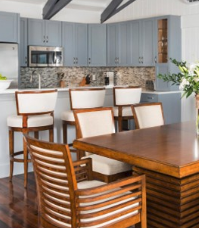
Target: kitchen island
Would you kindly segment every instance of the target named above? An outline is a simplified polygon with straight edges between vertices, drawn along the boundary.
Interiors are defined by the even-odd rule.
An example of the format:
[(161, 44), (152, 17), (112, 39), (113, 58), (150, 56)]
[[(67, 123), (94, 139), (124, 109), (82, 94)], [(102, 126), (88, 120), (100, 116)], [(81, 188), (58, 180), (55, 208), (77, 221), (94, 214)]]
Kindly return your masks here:
[[(8, 135), (7, 118), (8, 116), (16, 113), (15, 92), (18, 89), (8, 89), (0, 92), (0, 105), (1, 109), (0, 128), (0, 178), (9, 176), (9, 144)], [(68, 92), (69, 88), (58, 88), (58, 97), (54, 114), (55, 118), (54, 141), (59, 143), (63, 142), (62, 135), (62, 128), (61, 113), (66, 110), (70, 110), (69, 94)], [(181, 100), (180, 99), (181, 93), (178, 91), (161, 92), (155, 91), (148, 91), (143, 90), (142, 95), (149, 97), (147, 102), (156, 101), (155, 98), (150, 100), (150, 97), (162, 97), (164, 98), (163, 102), (167, 105), (170, 105), (171, 101), (177, 103), (173, 105), (176, 110), (176, 105), (180, 107)], [(105, 106), (113, 106), (113, 91), (111, 86), (106, 86)], [(22, 137), (21, 133), (15, 133), (15, 150), (19, 151), (22, 150)], [(18, 174), (23, 173), (23, 165), (16, 162), (14, 169), (14, 175)], [(73, 141), (75, 137), (75, 131), (73, 126), (69, 126), (69, 132), (68, 136), (69, 138), (69, 142)], [(48, 138), (48, 132), (40, 132), (40, 139), (47, 140)], [(181, 119), (180, 110), (178, 107), (178, 114), (175, 109), (175, 115), (179, 116), (178, 117), (178, 121), (176, 118), (175, 122), (180, 122)], [(174, 109), (167, 108), (169, 109), (167, 111), (165, 107), (165, 112), (169, 112), (171, 117), (173, 115)], [(31, 164), (29, 170), (33, 170)], [(167, 95), (170, 99), (166, 99)]]

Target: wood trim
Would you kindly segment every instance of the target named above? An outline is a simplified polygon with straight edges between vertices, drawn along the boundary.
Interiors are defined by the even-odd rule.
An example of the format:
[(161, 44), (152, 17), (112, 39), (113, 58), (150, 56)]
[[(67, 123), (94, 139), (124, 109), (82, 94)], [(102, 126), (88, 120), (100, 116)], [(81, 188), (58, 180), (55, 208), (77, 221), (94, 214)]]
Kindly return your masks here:
[[(135, 110), (135, 108), (139, 107), (152, 106), (160, 106), (161, 108), (163, 120), (164, 125), (165, 123), (163, 108), (162, 103), (160, 102), (155, 102), (151, 103), (151, 102), (149, 103), (145, 103), (135, 104), (131, 106), (134, 118), (135, 124), (136, 129), (140, 129), (139, 120), (138, 122), (137, 114)], [(147, 116), (147, 113), (146, 114)]]

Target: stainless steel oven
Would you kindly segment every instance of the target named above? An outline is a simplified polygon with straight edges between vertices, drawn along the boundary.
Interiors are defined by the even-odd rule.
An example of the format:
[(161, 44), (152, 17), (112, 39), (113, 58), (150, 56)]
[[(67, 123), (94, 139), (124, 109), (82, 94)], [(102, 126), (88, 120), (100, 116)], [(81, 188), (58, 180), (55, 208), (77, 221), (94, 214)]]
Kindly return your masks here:
[(33, 46), (29, 46), (29, 58), (28, 65), (31, 67), (56, 67), (63, 66), (63, 48), (61, 47), (51, 47)]

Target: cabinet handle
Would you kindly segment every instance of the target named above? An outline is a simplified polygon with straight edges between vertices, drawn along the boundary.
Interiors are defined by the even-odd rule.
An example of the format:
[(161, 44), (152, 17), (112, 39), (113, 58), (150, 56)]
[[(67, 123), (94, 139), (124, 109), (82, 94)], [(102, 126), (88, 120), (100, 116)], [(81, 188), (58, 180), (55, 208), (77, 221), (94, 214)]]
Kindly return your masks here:
[(157, 57), (155, 55), (154, 62), (157, 63)]
[(91, 58), (88, 59), (88, 64), (91, 64)]
[(141, 63), (140, 59), (141, 59), (139, 56), (138, 61), (140, 63)]
[(141, 62), (143, 65), (143, 57), (140, 59), (142, 60)]
[(78, 64), (78, 58), (76, 58), (76, 64)]
[(73, 64), (76, 64), (76, 58), (74, 56), (73, 60)]
[(147, 96), (147, 99), (153, 100), (154, 98), (155, 97), (149, 96)]

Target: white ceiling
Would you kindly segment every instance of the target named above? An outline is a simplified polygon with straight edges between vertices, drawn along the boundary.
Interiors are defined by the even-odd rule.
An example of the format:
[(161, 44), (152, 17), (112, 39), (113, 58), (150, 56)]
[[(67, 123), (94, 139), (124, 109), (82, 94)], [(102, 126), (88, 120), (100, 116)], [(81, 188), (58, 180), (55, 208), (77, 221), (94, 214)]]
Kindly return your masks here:
[[(65, 7), (71, 9), (85, 10), (90, 11), (103, 12), (104, 9), (108, 6), (111, 1), (112, 0), (73, 0)], [(28, 4), (28, 3), (37, 5), (42, 7), (46, 4), (47, 0), (0, 0), (0, 2), (19, 2)]]

